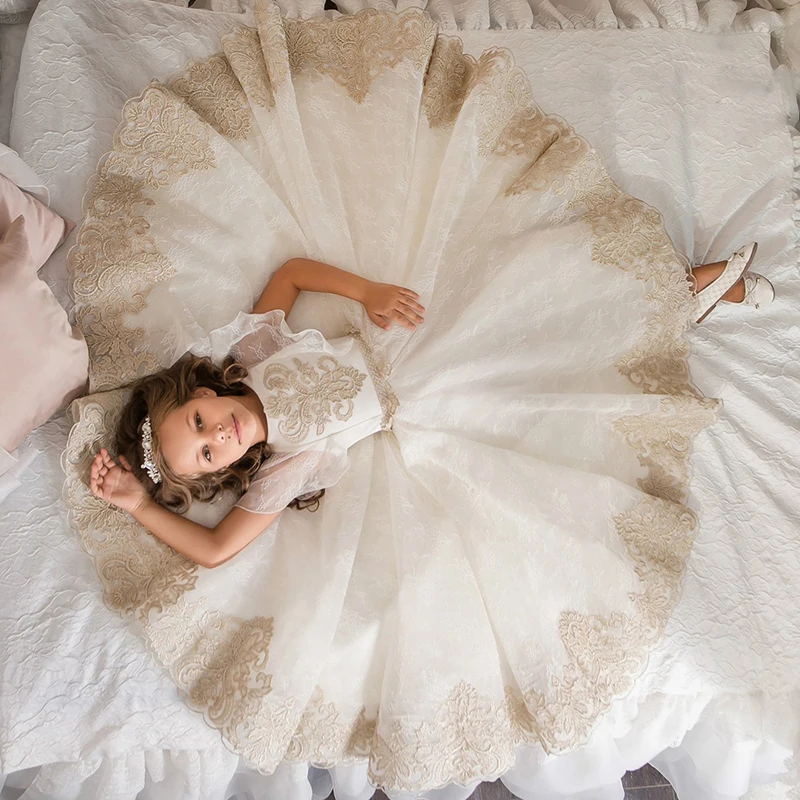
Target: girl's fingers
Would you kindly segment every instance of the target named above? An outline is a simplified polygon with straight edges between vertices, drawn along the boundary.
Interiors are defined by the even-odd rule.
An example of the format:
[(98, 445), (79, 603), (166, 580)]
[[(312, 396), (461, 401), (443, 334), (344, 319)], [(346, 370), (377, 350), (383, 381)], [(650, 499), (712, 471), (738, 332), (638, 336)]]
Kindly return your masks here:
[(400, 302), (397, 310), (398, 310), (410, 319), (415, 322), (420, 323), (424, 322), (424, 318), (416, 312), (414, 308), (407, 304)]
[(407, 328), (413, 331), (414, 327), (414, 323), (398, 311), (394, 311), (392, 315), (395, 321)]
[(128, 461), (123, 455), (119, 455), (119, 460), (122, 465), (127, 471), (132, 472), (132, 469), (129, 462)]
[(417, 302), (416, 302), (414, 298), (408, 296), (401, 293), (400, 296), (400, 302), (404, 303), (415, 310), (420, 312), (424, 312), (425, 310), (424, 306)]
[(388, 324), (384, 318), (380, 315), (376, 313), (370, 311), (368, 314), (369, 319), (377, 326), (383, 329), (388, 329)]

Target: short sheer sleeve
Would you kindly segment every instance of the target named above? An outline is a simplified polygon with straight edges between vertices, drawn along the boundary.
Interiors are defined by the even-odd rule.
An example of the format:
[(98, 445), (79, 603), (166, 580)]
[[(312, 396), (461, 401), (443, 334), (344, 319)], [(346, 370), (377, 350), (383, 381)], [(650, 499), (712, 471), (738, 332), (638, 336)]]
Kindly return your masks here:
[(261, 314), (248, 314), (241, 311), (235, 319), (223, 327), (213, 330), (191, 347), (191, 353), (200, 356), (208, 356), (216, 363), (223, 361), (226, 356), (231, 355), (246, 367), (262, 362), (291, 343), (294, 336), (285, 321), (285, 316), (283, 310), (274, 310)]
[(287, 507), (292, 500), (333, 486), (347, 470), (349, 462), (346, 452), (329, 450), (306, 450), (295, 453), (275, 453), (266, 461), (246, 492), (236, 505), (248, 511), (265, 514), (275, 513)]
[(211, 332), (196, 336), (190, 350), (194, 355), (210, 357), (215, 363), (221, 363), (227, 355), (231, 355), (244, 366), (249, 368), (266, 360), (271, 356), (290, 345), (299, 345), (298, 351), (329, 353), (335, 355), (346, 347), (339, 347), (325, 339), (321, 332), (314, 329), (307, 329), (295, 334), (288, 326), (283, 310), (279, 309), (260, 314), (250, 314), (241, 312), (228, 324)]

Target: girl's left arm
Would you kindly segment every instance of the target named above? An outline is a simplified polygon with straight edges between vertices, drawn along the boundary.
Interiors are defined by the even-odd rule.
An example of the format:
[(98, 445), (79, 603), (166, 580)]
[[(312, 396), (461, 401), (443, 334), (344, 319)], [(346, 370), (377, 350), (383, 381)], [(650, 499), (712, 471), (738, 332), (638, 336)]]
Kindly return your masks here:
[(336, 294), (364, 304), (372, 322), (388, 329), (393, 321), (412, 330), (423, 321), (424, 307), (418, 302), (419, 294), (402, 287), (374, 282), (324, 263), (302, 258), (292, 258), (276, 271), (253, 309), (255, 314), (282, 309), (287, 317), (301, 291), (309, 291)]

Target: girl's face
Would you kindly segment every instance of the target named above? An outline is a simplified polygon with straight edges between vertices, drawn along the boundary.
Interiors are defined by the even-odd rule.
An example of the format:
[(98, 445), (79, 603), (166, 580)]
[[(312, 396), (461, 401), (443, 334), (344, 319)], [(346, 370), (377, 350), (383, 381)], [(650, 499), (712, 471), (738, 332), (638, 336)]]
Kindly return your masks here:
[(219, 471), (239, 460), (258, 439), (259, 426), (253, 411), (243, 402), (244, 398), (233, 396), (218, 396), (210, 388), (198, 388), (190, 401), (170, 412), (161, 423), (156, 432), (159, 440), (161, 454), (171, 469), (178, 475), (188, 476)]

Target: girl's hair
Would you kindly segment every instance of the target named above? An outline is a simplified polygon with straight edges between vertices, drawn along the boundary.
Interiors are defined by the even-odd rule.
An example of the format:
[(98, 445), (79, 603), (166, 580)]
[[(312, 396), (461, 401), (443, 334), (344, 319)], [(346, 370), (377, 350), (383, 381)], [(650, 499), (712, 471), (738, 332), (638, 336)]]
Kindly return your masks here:
[[(195, 390), (200, 387), (210, 388), (219, 396), (244, 396), (248, 390), (243, 381), (249, 371), (229, 356), (219, 368), (210, 359), (187, 355), (171, 367), (137, 381), (132, 388), (132, 395), (122, 414), (116, 437), (116, 452), (127, 459), (134, 474), (157, 502), (179, 513), (185, 512), (193, 500), (210, 501), (226, 488), (244, 494), (261, 466), (271, 453), (270, 445), (259, 443), (251, 446), (242, 458), (222, 470), (193, 477), (179, 476), (167, 465), (161, 453), (157, 430), (164, 418), (172, 411), (192, 399)], [(143, 467), (142, 426), (147, 415), (151, 418), (152, 436), (152, 457), (161, 474), (162, 481), (156, 485)], [(293, 500), (289, 507), (315, 511), (324, 492), (322, 491)]]

